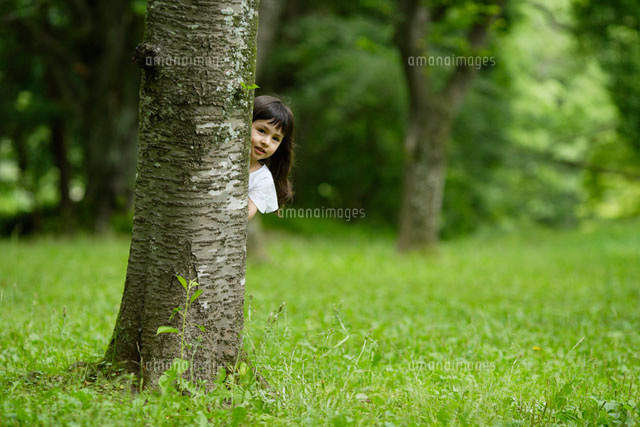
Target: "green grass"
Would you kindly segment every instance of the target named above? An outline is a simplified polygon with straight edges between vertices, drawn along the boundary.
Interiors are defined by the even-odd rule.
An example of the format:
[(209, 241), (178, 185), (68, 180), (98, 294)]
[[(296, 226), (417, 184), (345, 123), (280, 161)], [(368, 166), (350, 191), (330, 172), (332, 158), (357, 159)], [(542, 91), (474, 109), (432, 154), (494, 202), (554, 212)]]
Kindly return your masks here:
[(67, 370), (76, 361), (95, 361), (102, 355), (113, 328), (124, 283), (129, 241), (125, 238), (38, 239), (0, 244), (0, 424), (149, 425), (203, 424), (280, 425), (548, 425), (632, 425), (640, 421), (640, 222), (592, 225), (579, 231), (532, 230), (518, 234), (493, 235), (488, 232), (468, 239), (445, 243), (437, 254), (397, 256), (391, 235), (376, 236), (353, 227), (338, 233), (316, 233), (303, 237), (274, 232), (267, 245), (272, 262), (248, 265), (244, 346), (271, 388), (262, 387), (250, 374), (236, 378), (235, 385), (191, 398), (173, 393), (130, 393), (127, 378), (88, 380), (82, 368)]

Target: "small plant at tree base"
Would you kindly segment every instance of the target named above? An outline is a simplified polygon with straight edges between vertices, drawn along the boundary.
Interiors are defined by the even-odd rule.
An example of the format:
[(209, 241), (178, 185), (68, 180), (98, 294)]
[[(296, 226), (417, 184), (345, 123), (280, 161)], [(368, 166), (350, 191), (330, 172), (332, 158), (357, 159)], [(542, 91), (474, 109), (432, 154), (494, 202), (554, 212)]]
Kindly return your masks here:
[[(193, 392), (193, 388), (190, 383), (182, 378), (182, 374), (189, 368), (189, 360), (185, 359), (185, 349), (193, 349), (191, 356), (191, 363), (199, 345), (203, 337), (199, 337), (194, 349), (192, 343), (185, 343), (186, 327), (194, 326), (204, 333), (206, 327), (189, 321), (189, 308), (198, 297), (202, 294), (203, 290), (199, 289), (192, 291), (200, 285), (194, 280), (187, 281), (184, 277), (177, 275), (178, 280), (186, 292), (184, 307), (175, 307), (168, 320), (171, 321), (177, 313), (182, 317), (182, 325), (181, 329), (168, 326), (162, 326), (158, 327), (157, 334), (166, 333), (172, 333), (180, 335), (180, 357), (173, 360), (172, 365), (158, 380), (159, 386), (165, 394), (175, 381), (182, 389), (186, 389)], [(193, 369), (190, 370), (190, 381), (193, 381)]]
[(245, 93), (251, 90), (252, 90), (256, 89), (261, 87), (256, 84), (247, 85), (245, 82), (241, 82), (241, 86), (243, 90)]

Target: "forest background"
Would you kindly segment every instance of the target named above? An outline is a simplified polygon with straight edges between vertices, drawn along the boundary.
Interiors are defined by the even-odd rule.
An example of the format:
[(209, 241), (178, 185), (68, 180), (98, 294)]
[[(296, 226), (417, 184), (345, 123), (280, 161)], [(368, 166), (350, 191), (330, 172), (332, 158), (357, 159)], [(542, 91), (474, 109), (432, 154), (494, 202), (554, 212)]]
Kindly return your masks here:
[[(543, 1), (512, 2), (494, 23), (491, 41), (480, 53), (493, 61), (479, 69), (451, 129), (440, 235), (444, 239), (467, 235), (483, 227), (511, 230), (529, 224), (570, 228), (590, 219), (634, 217), (640, 213), (640, 79), (639, 7), (630, 2)], [(137, 146), (139, 68), (130, 61), (134, 47), (141, 40), (146, 2), (138, 0), (95, 3), (15, 0), (3, 3), (0, 54), (0, 234), (9, 235), (80, 230), (130, 232)], [(256, 94), (277, 94), (291, 105), (297, 119), (297, 156), (293, 177), (295, 200), (291, 208), (361, 210), (365, 216), (336, 218), (375, 229), (395, 229), (400, 218), (403, 171), (403, 144), (410, 113), (408, 88), (403, 73), (403, 60), (394, 43), (395, 2), (364, 0), (347, 3), (331, 1), (316, 5), (280, 0), (263, 1)], [(462, 28), (478, 6), (472, 2), (456, 2), (443, 21), (429, 29), (430, 56), (444, 58), (456, 56), (461, 43), (455, 28)], [(308, 222), (273, 215), (264, 217), (265, 226), (304, 230)], [(437, 66), (428, 69), (436, 87), (453, 67)]]

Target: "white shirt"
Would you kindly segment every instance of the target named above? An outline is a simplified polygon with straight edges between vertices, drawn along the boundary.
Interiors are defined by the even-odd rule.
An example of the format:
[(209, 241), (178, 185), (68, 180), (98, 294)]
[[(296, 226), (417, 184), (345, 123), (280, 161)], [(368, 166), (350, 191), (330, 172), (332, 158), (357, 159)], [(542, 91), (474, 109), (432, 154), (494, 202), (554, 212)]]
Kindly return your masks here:
[(261, 213), (268, 213), (276, 211), (278, 208), (277, 195), (275, 184), (271, 172), (265, 164), (261, 168), (249, 174), (249, 184), (248, 193), (249, 197), (253, 202)]

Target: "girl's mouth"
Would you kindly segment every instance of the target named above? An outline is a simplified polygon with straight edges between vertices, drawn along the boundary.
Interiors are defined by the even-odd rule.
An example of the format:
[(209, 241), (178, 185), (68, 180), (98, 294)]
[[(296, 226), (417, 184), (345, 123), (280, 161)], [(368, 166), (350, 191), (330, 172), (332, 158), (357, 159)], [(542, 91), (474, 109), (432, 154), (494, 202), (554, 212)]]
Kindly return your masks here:
[(254, 150), (255, 150), (257, 154), (265, 154), (266, 152), (258, 147), (255, 147)]

